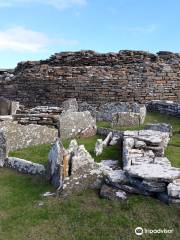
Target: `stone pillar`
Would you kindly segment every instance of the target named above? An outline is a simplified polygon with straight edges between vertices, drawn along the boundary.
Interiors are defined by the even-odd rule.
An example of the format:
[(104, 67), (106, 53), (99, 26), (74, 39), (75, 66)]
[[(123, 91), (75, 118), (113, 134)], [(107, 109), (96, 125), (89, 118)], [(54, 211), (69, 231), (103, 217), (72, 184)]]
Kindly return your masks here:
[(52, 184), (55, 188), (59, 188), (62, 187), (63, 183), (63, 178), (62, 180), (63, 174), (63, 147), (60, 142), (60, 140), (58, 137), (57, 139), (53, 145), (49, 153), (48, 158), (48, 162), (47, 175), (48, 179)]
[(4, 162), (7, 157), (7, 152), (6, 139), (3, 131), (1, 129), (0, 131), (0, 167), (3, 167), (4, 166)]

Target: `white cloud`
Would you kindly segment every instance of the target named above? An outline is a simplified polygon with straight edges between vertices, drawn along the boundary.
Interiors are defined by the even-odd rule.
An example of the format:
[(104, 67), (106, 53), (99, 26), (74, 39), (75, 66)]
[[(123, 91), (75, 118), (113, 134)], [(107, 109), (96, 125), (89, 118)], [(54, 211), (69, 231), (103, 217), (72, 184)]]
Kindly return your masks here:
[(0, 7), (12, 7), (16, 5), (26, 4), (35, 3), (39, 3), (49, 5), (56, 8), (60, 10), (62, 10), (76, 6), (83, 6), (87, 4), (87, 0), (0, 0)]
[(77, 43), (79, 42), (75, 40), (57, 39), (52, 39), (47, 36), (43, 33), (24, 28), (24, 27), (19, 26), (17, 27), (11, 28), (4, 31), (0, 31), (0, 50), (9, 50), (19, 52), (37, 52), (43, 50), (53, 44), (61, 46), (69, 45), (67, 46), (79, 44)]

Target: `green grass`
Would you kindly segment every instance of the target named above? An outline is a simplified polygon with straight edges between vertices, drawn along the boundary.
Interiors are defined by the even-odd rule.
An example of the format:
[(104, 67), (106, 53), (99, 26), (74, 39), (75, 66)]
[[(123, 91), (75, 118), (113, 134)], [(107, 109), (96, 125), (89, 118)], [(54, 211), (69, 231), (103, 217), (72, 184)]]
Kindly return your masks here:
[[(33, 147), (29, 147), (24, 149), (15, 151), (10, 153), (9, 155), (12, 156), (29, 160), (33, 162), (41, 163), (42, 164), (46, 164), (48, 160), (48, 154), (51, 147), (50, 145), (46, 144), (42, 145), (38, 145)], [(85, 145), (85, 147), (90, 153), (95, 160), (96, 162), (100, 162), (102, 160), (107, 159), (120, 160), (121, 158), (121, 154), (118, 146), (111, 146), (107, 148), (105, 148), (102, 154), (103, 155), (101, 155), (97, 157), (95, 156), (94, 151), (95, 144), (98, 138), (102, 138), (103, 137), (97, 135), (89, 138), (80, 139), (77, 139), (78, 144), (81, 145), (81, 144)], [(71, 140), (67, 140), (63, 141), (64, 148), (68, 148), (70, 141)]]
[[(42, 198), (41, 194), (47, 191), (54, 191), (51, 185), (42, 178), (29, 176), (17, 173), (8, 169), (0, 169), (0, 240), (62, 240), (129, 240), (142, 239), (149, 240), (153, 239), (166, 240), (175, 240), (180, 239), (180, 206), (168, 206), (157, 200), (149, 197), (139, 196), (130, 196), (127, 202), (116, 202), (100, 199), (97, 192), (89, 190), (77, 195), (73, 195), (67, 199), (50, 198), (46, 199)], [(11, 153), (11, 156), (21, 157), (29, 160), (41, 163), (46, 163), (50, 145), (40, 145)], [(175, 134), (171, 142), (166, 151), (166, 155), (172, 162), (174, 166), (180, 167), (180, 148), (171, 144), (179, 144), (179, 134)], [(133, 230), (138, 226), (151, 229), (165, 228), (174, 230), (173, 234), (144, 235), (143, 237), (136, 237)], [(117, 146), (106, 148), (102, 156), (94, 159), (97, 161), (104, 159), (120, 159), (120, 154)], [(87, 139), (78, 139), (78, 144), (84, 144), (88, 151), (93, 155), (94, 146), (98, 136)], [(146, 121), (153, 122), (158, 121), (167, 122), (166, 116), (161, 117), (157, 114), (148, 114)], [(179, 119), (168, 117), (168, 122), (171, 122), (175, 131), (180, 130)], [(69, 141), (64, 141), (64, 146), (68, 147)], [(38, 206), (38, 202), (43, 202), (43, 207)]]
[(10, 156), (15, 157), (22, 158), (33, 162), (40, 163), (44, 164), (47, 163), (48, 159), (48, 154), (50, 150), (51, 146), (48, 144), (42, 144), (44, 145), (39, 145), (22, 149), (23, 150), (19, 150), (12, 152), (9, 153)]

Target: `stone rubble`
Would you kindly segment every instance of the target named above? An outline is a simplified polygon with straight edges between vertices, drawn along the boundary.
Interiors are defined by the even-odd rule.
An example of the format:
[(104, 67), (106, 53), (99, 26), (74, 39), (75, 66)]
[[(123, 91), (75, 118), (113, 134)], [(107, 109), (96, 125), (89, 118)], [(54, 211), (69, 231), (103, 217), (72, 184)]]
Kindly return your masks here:
[[(180, 203), (180, 186), (179, 182), (180, 178), (180, 169), (178, 168), (172, 167), (170, 162), (164, 155), (164, 151), (170, 139), (170, 131), (139, 130), (141, 131), (124, 131), (123, 150), (123, 162), (124, 166), (123, 169), (113, 168), (105, 172), (104, 177), (104, 184), (102, 189), (102, 193), (100, 190), (100, 195), (105, 198), (110, 199), (115, 199), (115, 192), (119, 190), (127, 193), (128, 194), (143, 194), (141, 195), (156, 197), (162, 201), (169, 204), (172, 203)], [(157, 147), (161, 148), (161, 155), (159, 158), (159, 154), (157, 151)], [(147, 145), (151, 149), (147, 148)]]

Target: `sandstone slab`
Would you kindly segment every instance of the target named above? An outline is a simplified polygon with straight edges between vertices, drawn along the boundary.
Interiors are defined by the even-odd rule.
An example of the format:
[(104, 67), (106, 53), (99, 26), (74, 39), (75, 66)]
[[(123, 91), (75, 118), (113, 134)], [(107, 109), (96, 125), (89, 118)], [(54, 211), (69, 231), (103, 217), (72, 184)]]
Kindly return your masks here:
[(5, 161), (5, 165), (6, 167), (11, 168), (19, 172), (20, 172), (33, 175), (45, 175), (45, 169), (44, 165), (36, 163), (34, 163), (30, 161), (14, 157), (8, 157)]
[(133, 165), (127, 168), (126, 171), (129, 176), (134, 177), (141, 178), (141, 179), (164, 182), (173, 182), (173, 180), (180, 178), (180, 169), (164, 165), (156, 164), (142, 164), (140, 165)]
[(84, 131), (88, 129), (88, 131), (86, 131), (86, 137), (89, 137), (95, 135), (97, 130), (96, 124), (96, 120), (91, 116), (90, 112), (86, 111), (87, 112), (72, 112), (68, 111), (61, 115), (60, 116), (60, 133), (61, 137), (65, 139), (69, 138), (73, 138), (77, 136), (77, 135), (81, 136), (81, 132), (83, 136), (84, 135)]

